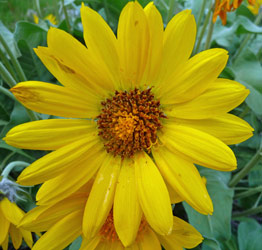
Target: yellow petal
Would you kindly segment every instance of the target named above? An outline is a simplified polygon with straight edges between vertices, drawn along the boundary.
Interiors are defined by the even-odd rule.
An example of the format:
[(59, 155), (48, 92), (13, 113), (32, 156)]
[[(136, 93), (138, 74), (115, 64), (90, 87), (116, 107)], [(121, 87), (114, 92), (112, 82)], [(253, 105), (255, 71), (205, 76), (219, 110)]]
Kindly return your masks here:
[(43, 120), (30, 122), (19, 125), (13, 128), (9, 131), (4, 139), (6, 142), (8, 144), (18, 148), (40, 150), (55, 150), (68, 144), (81, 139), (91, 132), (95, 131), (95, 123), (87, 120), (65, 119), (49, 119), (47, 120)]
[(159, 147), (154, 149), (153, 149), (152, 153), (159, 170), (163, 176), (169, 184), (178, 194), (181, 197), (195, 209), (199, 212), (205, 214), (212, 214), (213, 210), (213, 205), (206, 188), (196, 167), (190, 162), (169, 151), (166, 147)]
[(183, 199), (177, 192), (169, 183), (165, 181), (166, 186), (170, 197), (171, 204), (174, 204), (179, 203), (183, 201), (184, 201), (184, 197)]
[(223, 69), (226, 65), (228, 57), (226, 50), (222, 49), (210, 49), (200, 53), (189, 59), (181, 70), (176, 74), (175, 79), (173, 76), (168, 80), (168, 84), (169, 83), (163, 91), (163, 96), (161, 99), (161, 105), (179, 103), (191, 100), (199, 95), (206, 90), (211, 82), (215, 81)]
[(177, 151), (187, 157), (190, 161), (200, 165), (222, 171), (231, 171), (235, 169), (237, 164), (235, 156), (231, 149), (225, 144), (218, 139), (208, 134), (196, 129), (185, 126), (175, 124), (169, 125), (170, 126), (165, 125), (166, 130), (164, 135), (160, 135), (162, 143), (172, 152), (176, 154)]
[[(17, 180), (20, 184), (27, 185), (33, 185), (41, 183), (47, 180), (55, 177), (59, 174), (63, 173), (68, 167), (72, 168), (78, 165), (79, 160), (83, 159), (88, 150), (97, 144), (97, 142), (92, 135), (90, 135), (85, 138), (72, 143), (65, 146), (42, 157), (34, 162), (21, 173)], [(99, 141), (97, 145), (102, 144)]]
[[(83, 158), (78, 161), (77, 165), (73, 167), (69, 167), (68, 171), (52, 179), (45, 182), (40, 188), (38, 192), (36, 197), (38, 205), (47, 204), (53, 203), (55, 201), (59, 201), (65, 198), (73, 193), (83, 186), (88, 185), (86, 192), (91, 188), (93, 181), (92, 179), (95, 174), (106, 158), (106, 153), (104, 149), (97, 152), (97, 148), (93, 147), (87, 152)], [(72, 177), (72, 172), (74, 176)]]
[(102, 241), (96, 248), (96, 250), (122, 250), (126, 249), (119, 241), (115, 241), (111, 242), (112, 241)]
[(96, 86), (100, 86), (99, 91), (100, 95), (104, 95), (108, 93), (108, 91), (114, 91), (114, 84), (110, 77), (107, 73), (107, 69), (105, 68), (103, 63), (98, 65), (97, 62), (89, 52), (87, 48), (71, 35), (62, 30), (54, 28), (50, 28), (48, 32), (47, 41), (48, 47), (53, 55), (62, 63), (71, 69), (82, 75), (85, 79), (92, 87), (97, 88)]
[(119, 51), (120, 61), (120, 70), (122, 74), (122, 81), (123, 87), (129, 88), (133, 88), (139, 85), (144, 73), (146, 66), (148, 55), (149, 31), (147, 20), (143, 9), (139, 3), (137, 1), (133, 2), (129, 2), (123, 9), (120, 15), (117, 34), (118, 40)]
[[(50, 72), (63, 86), (67, 87), (72, 88), (80, 94), (78, 95), (84, 95), (90, 102), (94, 103), (99, 102), (99, 99), (107, 93), (100, 85), (91, 83), (90, 80), (85, 77), (86, 72), (82, 72), (80, 68), (75, 67), (74, 69), (68, 66), (64, 60), (60, 59), (51, 48), (38, 46), (38, 48), (35, 48), (34, 51), (46, 67)], [(87, 48), (84, 48), (85, 53)]]
[(9, 225), (10, 227), (10, 222), (7, 220), (2, 212), (1, 205), (0, 207), (0, 222), (1, 220), (0, 227), (0, 245), (4, 243), (5, 240), (8, 235)]
[(171, 84), (165, 80), (169, 79), (173, 74), (174, 76), (177, 72), (184, 64), (188, 59), (192, 51), (194, 44), (196, 33), (196, 26), (194, 18), (190, 10), (184, 10), (174, 16), (168, 24), (164, 32), (163, 49), (163, 59), (159, 76), (159, 82), (162, 82), (156, 87), (161, 87), (161, 89), (165, 89), (166, 86)]
[(167, 249), (177, 249), (190, 248), (190, 249), (195, 247), (200, 244), (203, 240), (203, 238), (199, 232), (192, 226), (188, 223), (182, 220), (177, 217), (173, 217), (174, 221), (173, 220), (174, 223), (173, 230), (171, 234), (167, 236), (162, 236), (158, 235), (158, 237), (162, 245)]
[(114, 218), (114, 225), (118, 236), (125, 247), (130, 245), (136, 238), (139, 227), (141, 221), (142, 211), (139, 204), (136, 189), (134, 164), (132, 160), (128, 159), (122, 163), (121, 170), (117, 184), (116, 189), (113, 212)]
[(12, 242), (15, 249), (17, 249), (21, 246), (22, 242), (22, 235), (20, 231), (12, 224), (10, 224), (10, 226), (9, 231)]
[[(106, 158), (107, 157), (104, 148), (102, 149), (98, 147), (93, 147), (86, 153), (84, 157), (79, 160), (77, 165), (71, 168), (71, 165), (66, 172), (52, 179), (45, 182), (40, 188), (36, 196), (37, 202), (38, 205), (47, 204), (53, 203), (55, 201), (59, 201), (74, 193), (80, 188), (86, 186), (86, 193), (90, 189), (93, 183), (93, 178), (95, 174)], [(72, 178), (72, 173), (74, 174), (74, 178)]]
[(148, 57), (147, 64), (145, 72), (144, 80), (144, 84), (146, 85), (155, 83), (157, 75), (159, 71), (161, 64), (162, 59), (163, 39), (163, 24), (162, 17), (160, 13), (155, 6), (153, 2), (149, 2), (145, 8), (144, 9), (145, 14), (146, 14), (148, 25), (149, 25), (150, 41), (148, 45)]
[(165, 110), (168, 116), (186, 119), (202, 119), (211, 118), (215, 116), (223, 114), (233, 109), (243, 102), (249, 93), (249, 90), (242, 85), (237, 82), (231, 80), (225, 79), (218, 79), (211, 83), (209, 87), (204, 93), (192, 100), (188, 102), (177, 104), (172, 106), (172, 110)]
[(144, 231), (141, 235), (141, 239), (138, 238), (138, 243), (139, 249), (144, 250), (152, 250), (152, 249), (156, 250), (160, 250), (162, 249), (159, 241), (155, 233), (148, 227), (145, 232)]
[(95, 250), (100, 241), (101, 237), (98, 235), (95, 236), (95, 237), (90, 240), (91, 239), (87, 239), (83, 237), (82, 236), (82, 241), (81, 246), (79, 250)]
[(112, 207), (114, 196), (116, 184), (120, 170), (121, 158), (115, 157), (114, 159), (113, 155), (108, 154), (108, 157), (104, 161), (103, 165), (101, 167), (98, 172), (86, 204), (83, 221), (83, 233), (86, 238), (90, 238), (95, 236), (102, 226), (106, 219), (110, 210)]
[(20, 231), (24, 239), (24, 240), (29, 247), (32, 248), (33, 242), (32, 236), (31, 232), (23, 229), (19, 228)]
[(0, 245), (2, 246), (3, 250), (8, 250), (9, 236), (8, 234), (7, 234), (5, 239), (3, 243), (1, 244)]
[(72, 242), (81, 234), (81, 230), (82, 216), (83, 216), (82, 211), (77, 211), (68, 215), (61, 220), (57, 223), (44, 234), (35, 244), (32, 249), (33, 250), (61, 250), (63, 249)]
[(11, 89), (11, 91), (20, 102), (26, 107), (40, 113), (71, 118), (94, 118), (100, 113), (99, 109), (99, 105), (95, 105), (98, 103), (93, 103), (77, 92), (72, 89), (60, 86), (53, 84), (35, 81), (30, 81), (26, 82), (21, 82)]
[(228, 145), (233, 144), (241, 143), (249, 138), (253, 135), (252, 131), (254, 130), (247, 122), (240, 118), (231, 114), (223, 114), (213, 118), (197, 120), (182, 119), (174, 118), (169, 120), (176, 123), (194, 128), (200, 130), (216, 137)]
[(11, 202), (6, 198), (4, 198), (0, 203), (0, 204), (3, 214), (8, 221), (17, 226), (20, 222), (20, 221), (24, 215), (24, 213), (16, 204)]
[(112, 82), (116, 83), (115, 87), (117, 87), (119, 83), (117, 82), (120, 80), (119, 75), (119, 60), (117, 48), (117, 41), (115, 36), (112, 30), (104, 20), (97, 12), (86, 6), (82, 2), (81, 12), (81, 16), (84, 32), (84, 39), (90, 53), (99, 65), (105, 64), (105, 68), (109, 70), (108, 74), (112, 78)]
[(144, 214), (148, 222), (153, 229), (160, 234), (165, 235), (169, 234), (172, 229), (172, 211), (168, 191), (162, 178), (157, 168), (151, 158), (144, 152), (137, 155), (135, 159), (135, 168), (136, 186), (138, 194), (140, 204)]

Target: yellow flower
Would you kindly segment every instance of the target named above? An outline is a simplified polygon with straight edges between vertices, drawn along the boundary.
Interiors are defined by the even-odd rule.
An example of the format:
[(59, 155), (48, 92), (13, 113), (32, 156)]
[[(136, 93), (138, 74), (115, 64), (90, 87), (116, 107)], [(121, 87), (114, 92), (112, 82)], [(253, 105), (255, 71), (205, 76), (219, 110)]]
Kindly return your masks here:
[[(44, 19), (45, 20), (49, 20), (51, 24), (52, 23), (53, 25), (57, 25), (57, 21), (55, 16), (52, 14), (47, 15)], [(33, 14), (33, 18), (35, 23), (38, 24), (39, 22), (39, 17), (35, 14)]]
[(22, 237), (30, 248), (32, 247), (33, 242), (31, 232), (27, 230), (20, 228), (17, 227), (21, 220), (24, 215), (24, 212), (14, 203), (9, 201), (6, 197), (1, 200), (1, 196), (0, 199), (0, 246), (4, 249), (2, 250), (7, 250), (8, 248), (9, 237), (9, 233), (14, 247), (16, 249), (20, 248), (22, 241)]
[[(59, 250), (64, 248), (82, 234), (82, 222), (85, 205), (91, 185), (90, 183), (70, 196), (54, 204), (42, 205), (33, 209), (25, 215), (19, 226), (23, 228), (37, 232), (40, 231), (46, 231), (42, 237), (36, 242), (32, 250)], [(173, 229), (170, 235), (166, 236), (162, 236), (154, 232), (143, 217), (140, 224), (134, 243), (129, 246), (128, 249), (150, 249), (154, 250), (161, 249), (162, 244), (166, 250), (175, 249), (192, 248), (201, 243), (203, 239), (200, 233), (192, 226), (177, 217), (173, 217)], [(104, 222), (99, 228), (97, 234), (92, 238), (84, 238), (80, 250), (108, 249), (126, 249), (119, 238), (115, 229), (112, 209)], [(125, 223), (121, 227), (126, 228)], [(90, 217), (86, 219), (92, 219)]]
[(20, 148), (53, 151), (32, 164), (21, 173), (17, 182), (26, 185), (33, 185), (43, 183), (37, 194), (38, 204), (50, 204), (65, 198), (87, 183), (91, 178), (96, 177), (85, 208), (83, 224), (83, 235), (93, 237), (106, 219), (113, 203), (115, 227), (119, 237), (125, 246), (131, 244), (135, 239), (143, 213), (150, 227), (159, 235), (168, 235), (172, 230), (173, 222), (170, 202), (184, 200), (199, 212), (205, 214), (211, 214), (213, 210), (212, 201), (194, 163), (218, 170), (229, 171), (236, 169), (236, 160), (232, 151), (226, 144), (239, 143), (252, 136), (253, 129), (244, 121), (228, 112), (243, 102), (249, 92), (245, 87), (234, 81), (218, 78), (228, 59), (227, 51), (220, 49), (211, 49), (190, 57), (195, 42), (196, 24), (190, 10), (183, 11), (173, 17), (164, 31), (161, 15), (151, 2), (143, 9), (136, 0), (127, 4), (121, 12), (117, 33), (117, 37), (99, 14), (86, 6), (82, 6), (81, 11), (86, 47), (66, 32), (53, 28), (49, 30), (47, 39), (48, 47), (38, 47), (35, 51), (45, 65), (63, 86), (35, 81), (21, 82), (11, 90), (19, 101), (34, 111), (67, 118), (36, 121), (20, 125), (10, 130), (5, 138), (6, 143)]
[(258, 15), (259, 11), (260, 7), (261, 9), (262, 4), (262, 0), (255, 0), (253, 4), (250, 4), (247, 6), (248, 8), (254, 15)]
[[(243, 0), (216, 0), (215, 5), (215, 9), (213, 15), (213, 22), (215, 23), (216, 20), (218, 15), (219, 15), (222, 21), (223, 26), (224, 25), (226, 24), (227, 16), (227, 12), (231, 12), (237, 9), (241, 4)], [(250, 5), (254, 5), (255, 1), (256, 0), (248, 0), (248, 1)]]
[(51, 21), (49, 22), (52, 23), (53, 25), (57, 25), (57, 21), (55, 16), (52, 14), (47, 15), (44, 19), (47, 20)]

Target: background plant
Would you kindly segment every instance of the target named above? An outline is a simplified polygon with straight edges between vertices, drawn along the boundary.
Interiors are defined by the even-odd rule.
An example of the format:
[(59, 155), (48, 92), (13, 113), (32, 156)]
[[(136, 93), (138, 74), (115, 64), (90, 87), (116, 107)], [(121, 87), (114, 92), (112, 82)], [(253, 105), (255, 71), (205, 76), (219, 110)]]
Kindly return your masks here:
[[(227, 23), (224, 27), (220, 20), (212, 23), (212, 16), (214, 1), (210, 0), (187, 1), (161, 0), (156, 0), (155, 3), (162, 15), (165, 24), (171, 19), (174, 14), (185, 8), (190, 8), (196, 19), (198, 30), (194, 54), (211, 47), (221, 47), (227, 49), (230, 55), (228, 65), (222, 73), (221, 77), (235, 80), (243, 84), (250, 90), (250, 94), (244, 103), (233, 111), (234, 114), (247, 120), (254, 129), (254, 136), (245, 142), (232, 146), (238, 161), (238, 169), (231, 174), (199, 167), (200, 174), (207, 178), (207, 187), (214, 204), (214, 215), (206, 216), (200, 214), (184, 203), (174, 206), (174, 215), (186, 219), (202, 233), (205, 238), (204, 243), (195, 249), (212, 249), (255, 250), (262, 249), (261, 239), (262, 235), (262, 160), (262, 120), (262, 29), (261, 25), (262, 13), (261, 9), (255, 16), (250, 10), (245, 2), (234, 12), (228, 13)], [(70, 33), (82, 42), (83, 36), (79, 10), (82, 2), (99, 12), (116, 32), (117, 22), (121, 10), (129, 0), (97, 0), (29, 1), (9, 0), (0, 2), (0, 134), (1, 138), (14, 126), (31, 120), (53, 118), (46, 115), (37, 114), (24, 108), (8, 90), (18, 82), (28, 79), (56, 83), (56, 79), (49, 73), (34, 53), (33, 48), (46, 45), (47, 30), (54, 25), (45, 19), (48, 14), (56, 15), (57, 27)], [(44, 152), (17, 149), (6, 144), (0, 140), (0, 173), (10, 163), (19, 161), (30, 163), (42, 156)], [(35, 206), (35, 193), (39, 187), (30, 187), (26, 202), (22, 199), (18, 203), (26, 212)], [(9, 176), (10, 180), (15, 180), (23, 168), (23, 164), (13, 168)], [(71, 250), (79, 249), (81, 239), (78, 239), (67, 248)], [(39, 22), (35, 25), (33, 17), (34, 14), (38, 16)], [(145, 6), (150, 0), (140, 0), (141, 5)]]

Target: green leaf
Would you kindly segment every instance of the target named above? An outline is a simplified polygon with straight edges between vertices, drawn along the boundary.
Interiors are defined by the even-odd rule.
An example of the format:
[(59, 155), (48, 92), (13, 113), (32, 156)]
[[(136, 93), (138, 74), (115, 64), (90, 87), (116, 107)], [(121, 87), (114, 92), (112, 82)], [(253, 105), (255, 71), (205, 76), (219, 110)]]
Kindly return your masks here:
[(21, 21), (16, 24), (15, 35), (19, 48), (22, 54), (22, 56), (19, 61), (25, 73), (27, 78), (31, 80), (35, 80), (48, 81), (54, 77), (50, 74), (47, 70), (42, 63), (38, 58), (32, 49), (40, 45), (46, 45), (46, 41), (47, 33), (46, 29), (34, 24), (25, 21)]
[(233, 64), (232, 68), (234, 71), (236, 76), (236, 80), (245, 82), (253, 87), (261, 93), (262, 93), (262, 83), (261, 85), (262, 79), (262, 68), (260, 63), (257, 57), (251, 50), (247, 48), (236, 60)]
[(26, 153), (22, 150), (11, 146), (7, 144), (3, 141), (1, 139), (0, 144), (0, 149), (6, 149), (19, 154), (26, 157), (27, 158), (31, 160), (35, 160), (34, 157), (33, 157)]
[(214, 240), (216, 239), (211, 239), (205, 238), (202, 244), (202, 250), (221, 250), (221, 248), (218, 241)]
[(47, 34), (47, 28), (45, 29), (35, 24), (24, 21), (20, 21), (16, 23), (16, 26), (14, 34), (16, 41), (24, 40), (27, 41), (28, 45), (32, 47), (38, 46), (39, 45), (45, 43)]
[(203, 236), (208, 238), (217, 240), (218, 242), (223, 241), (230, 239), (231, 235), (231, 216), (233, 197), (233, 190), (228, 187), (227, 184), (230, 178), (230, 173), (227, 173), (213, 170), (206, 168), (200, 168), (200, 172), (201, 176), (205, 176), (207, 179), (207, 188), (214, 205), (214, 210), (213, 215), (203, 215), (197, 212), (187, 204), (185, 202), (183, 203), (189, 219), (190, 224), (192, 224)]
[(238, 238), (239, 250), (255, 250), (262, 249), (262, 228), (260, 224), (259, 226), (259, 223), (253, 219), (249, 219), (249, 220), (241, 222), (239, 225), (238, 230)]
[(262, 185), (262, 163), (260, 162), (250, 171), (248, 176), (249, 186), (254, 186), (252, 187)]
[(79, 250), (81, 245), (82, 239), (83, 238), (79, 237), (70, 245), (69, 250)]
[[(6, 28), (2, 22), (1, 20), (0, 23), (0, 32), (7, 44), (10, 49), (16, 58), (21, 56), (21, 54), (18, 48), (14, 39), (14, 35)], [(2, 48), (2, 44), (0, 42), (0, 49), (4, 51), (4, 52), (6, 51)]]
[(10, 118), (8, 113), (4, 108), (0, 102), (0, 121), (9, 121), (9, 117)]

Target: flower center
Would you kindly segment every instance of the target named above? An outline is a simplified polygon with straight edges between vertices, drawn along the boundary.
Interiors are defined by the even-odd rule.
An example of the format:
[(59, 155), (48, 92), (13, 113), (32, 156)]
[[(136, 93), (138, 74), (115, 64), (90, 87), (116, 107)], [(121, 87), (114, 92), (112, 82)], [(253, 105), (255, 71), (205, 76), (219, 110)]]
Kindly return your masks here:
[(157, 130), (162, 127), (160, 119), (166, 117), (160, 108), (160, 102), (154, 98), (154, 96), (151, 92), (151, 88), (146, 90), (141, 91), (137, 88), (129, 92), (125, 91), (116, 91), (112, 99), (106, 99), (106, 101), (101, 102), (102, 107), (102, 111), (98, 117), (98, 123), (99, 135), (103, 138), (105, 147), (107, 150), (115, 155), (119, 155), (123, 158), (128, 157), (132, 157), (136, 152), (145, 150), (149, 153), (152, 146), (157, 143)]
[[(104, 241), (114, 242), (120, 240), (115, 230), (113, 216), (113, 210), (112, 208), (104, 224), (100, 230), (101, 240)], [(146, 221), (142, 218), (137, 234), (136, 241), (142, 241), (144, 233), (145, 233), (148, 227), (148, 225)]]

